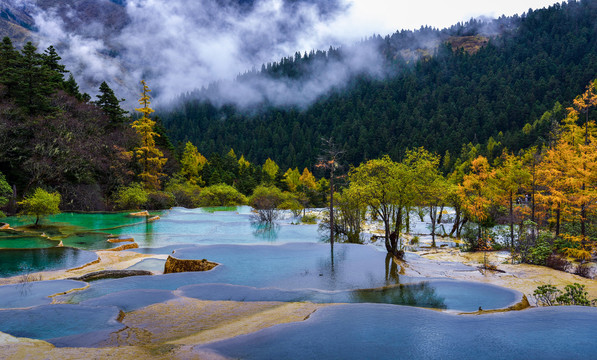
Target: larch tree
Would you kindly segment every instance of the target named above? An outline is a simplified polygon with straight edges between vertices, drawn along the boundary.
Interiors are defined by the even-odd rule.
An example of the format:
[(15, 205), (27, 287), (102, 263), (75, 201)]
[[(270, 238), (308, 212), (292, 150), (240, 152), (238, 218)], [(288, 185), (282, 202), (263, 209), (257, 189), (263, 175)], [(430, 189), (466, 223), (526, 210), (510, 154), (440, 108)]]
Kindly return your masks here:
[(132, 126), (140, 137), (140, 146), (133, 150), (142, 170), (139, 176), (147, 189), (156, 190), (160, 188), (160, 177), (166, 175), (161, 172), (162, 167), (167, 161), (160, 149), (156, 147), (155, 137), (159, 136), (154, 130), (155, 121), (151, 120), (149, 116), (154, 110), (150, 108), (150, 97), (149, 92), (151, 91), (143, 79), (141, 83), (143, 87), (142, 97), (139, 100), (140, 108), (134, 109), (143, 115), (133, 122)]
[(501, 158), (502, 162), (500, 166), (496, 169), (496, 181), (500, 184), (495, 187), (496, 191), (496, 199), (501, 205), (505, 205), (508, 209), (508, 220), (510, 228), (510, 243), (511, 251), (514, 251), (514, 204), (520, 190), (528, 186), (531, 178), (529, 171), (525, 166), (522, 158), (508, 152), (504, 151)]
[(458, 193), (461, 200), (464, 211), (468, 214), (470, 218), (478, 224), (478, 236), (480, 242), (482, 238), (482, 223), (489, 218), (489, 210), (494, 196), (491, 181), (494, 179), (495, 175), (490, 166), (487, 159), (483, 156), (479, 156), (471, 162), (471, 172), (463, 176), (463, 182), (459, 185)]
[(284, 184), (285, 182), (288, 187), (288, 188), (292, 193), (296, 193), (300, 184), (300, 177), (301, 175), (297, 168), (293, 169), (290, 168), (284, 173), (283, 178)]
[(275, 181), (279, 171), (279, 167), (275, 162), (275, 161), (269, 158), (265, 161), (265, 162), (262, 168), (267, 177), (268, 183), (272, 185)]
[(181, 164), (180, 175), (189, 183), (193, 185), (203, 185), (204, 183), (200, 175), (200, 173), (203, 168), (203, 166), (207, 163), (207, 159), (199, 152), (196, 146), (194, 146), (190, 141), (185, 144), (185, 148), (181, 160)]
[(546, 204), (556, 208), (556, 235), (560, 235), (559, 222), (563, 219), (580, 223), (580, 235), (572, 234), (560, 234), (574, 245), (564, 249), (568, 255), (585, 261), (591, 259), (595, 245), (594, 241), (587, 235), (586, 225), (588, 221), (587, 215), (594, 209), (597, 202), (597, 149), (594, 145), (596, 141), (596, 129), (593, 121), (584, 121), (584, 127), (577, 124), (579, 116), (583, 111), (579, 106), (579, 97), (575, 101), (575, 107), (568, 109), (569, 113), (562, 126), (561, 135), (554, 147), (547, 150), (540, 167), (540, 179), (543, 190), (540, 196)]

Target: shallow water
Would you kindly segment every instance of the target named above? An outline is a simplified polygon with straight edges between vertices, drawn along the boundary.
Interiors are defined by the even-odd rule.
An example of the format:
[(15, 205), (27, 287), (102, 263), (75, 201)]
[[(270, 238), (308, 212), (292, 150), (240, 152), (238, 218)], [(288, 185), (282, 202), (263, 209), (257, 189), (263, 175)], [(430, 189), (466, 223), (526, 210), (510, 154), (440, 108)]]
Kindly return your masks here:
[(85, 282), (70, 280), (52, 280), (50, 281), (42, 281), (22, 282), (17, 284), (11, 285), (0, 286), (0, 309), (23, 308), (41, 305), (50, 304), (53, 299), (48, 296), (78, 288), (83, 288), (87, 286)]
[(97, 260), (98, 256), (95, 253), (68, 247), (51, 247), (53, 248), (35, 249), (22, 249), (0, 250), (0, 277), (7, 277), (35, 272), (63, 269), (78, 267), (93, 261)]
[[(181, 259), (206, 259), (221, 264), (210, 271), (98, 280), (89, 283), (89, 289), (58, 296), (54, 299), (69, 305), (48, 305), (49, 295), (79, 287), (80, 282), (73, 281), (32, 283), (25, 291), (16, 287), (1, 287), (0, 314), (0, 330), (14, 335), (45, 339), (59, 346), (90, 346), (98, 344), (123, 326), (115, 321), (118, 310), (130, 311), (183, 296), (204, 300), (263, 301), (305, 301), (321, 303), (387, 303), (463, 311), (502, 308), (520, 300), (522, 295), (518, 292), (491, 285), (443, 279), (414, 278), (398, 275), (398, 267), (386, 254), (371, 246), (336, 244), (332, 254), (329, 244), (321, 243), (316, 225), (292, 225), (290, 220), (282, 220), (274, 227), (264, 227), (252, 223), (250, 207), (240, 207), (233, 209), (176, 209), (160, 212), (161, 220), (150, 222), (123, 214), (63, 214), (48, 218), (47, 235), (62, 240), (65, 245), (91, 250), (117, 246), (106, 241), (109, 235), (134, 238), (141, 248), (130, 251), (152, 254), (172, 254)], [(392, 333), (392, 344), (396, 343), (395, 327), (400, 325), (422, 338), (428, 335), (425, 330), (429, 322), (438, 321), (448, 324), (451, 317), (441, 318), (434, 312), (415, 312), (399, 306), (368, 305), (361, 307), (343, 307), (336, 313), (321, 315), (320, 321), (308, 322), (316, 334), (322, 326), (330, 334), (347, 332), (349, 336), (343, 340), (354, 344), (370, 337), (385, 338), (384, 334)], [(98, 258), (93, 252), (67, 247), (53, 247), (46, 249), (0, 250), (0, 277), (39, 271), (80, 266)], [(272, 350), (266, 343), (263, 352), (255, 352), (255, 358), (286, 358), (286, 351), (294, 352), (282, 342), (279, 350)], [(163, 269), (164, 260), (147, 259), (130, 268), (159, 271)], [(227, 356), (246, 357), (241, 340), (232, 343)], [(344, 329), (350, 322), (342, 317), (363, 321), (365, 336), (357, 329)], [(316, 346), (297, 355), (308, 358), (321, 350)], [(341, 352), (317, 358), (358, 357)], [(431, 337), (438, 336), (446, 329), (430, 327)], [(14, 233), (3, 234), (0, 241), (13, 241)], [(308, 334), (298, 331), (296, 338), (311, 341)], [(476, 271), (468, 266), (454, 265), (459, 271)], [(376, 358), (377, 352), (373, 351), (364, 358)], [(25, 310), (9, 310), (15, 307), (32, 307)], [(369, 317), (377, 320), (378, 324), (370, 323)], [(70, 318), (73, 324), (62, 325)], [(218, 343), (212, 348), (221, 351)], [(385, 320), (380, 311), (388, 314)]]
[(120, 310), (115, 307), (107, 307), (87, 306), (64, 304), (38, 306), (30, 309), (16, 310), (0, 310), (0, 331), (19, 337), (25, 337), (46, 340), (56, 345), (63, 346), (67, 343), (71, 346), (90, 346), (96, 343), (98, 339), (105, 337), (107, 333), (123, 328), (125, 326), (116, 320)]
[(43, 248), (47, 248), (57, 246), (59, 243), (59, 241), (51, 240), (41, 236), (22, 236), (15, 235), (11, 236), (4, 236), (0, 237), (0, 251), (3, 249), (22, 249)]
[(315, 312), (306, 321), (274, 326), (249, 335), (242, 336), (196, 348), (197, 351), (208, 349), (230, 358), (251, 359), (481, 359), (584, 359), (593, 357), (597, 352), (597, 342), (593, 339), (597, 328), (597, 309), (584, 307), (554, 307), (479, 316), (460, 316), (417, 308), (374, 304), (351, 304), (324, 308)]
[(268, 301), (355, 302), (381, 302), (467, 311), (476, 311), (480, 305), (485, 309), (492, 309), (506, 307), (521, 299), (521, 294), (504, 288), (483, 284), (445, 280), (415, 278), (398, 275), (398, 266), (383, 253), (372, 247), (350, 244), (335, 244), (333, 262), (329, 245), (310, 243), (291, 243), (280, 245), (219, 245), (197, 246), (175, 250), (175, 256), (182, 259), (207, 259), (221, 264), (210, 271), (135, 277), (94, 281), (87, 290), (63, 296), (61, 300), (71, 302), (79, 302), (125, 291), (146, 289), (165, 290), (180, 290), (182, 295), (205, 300)]

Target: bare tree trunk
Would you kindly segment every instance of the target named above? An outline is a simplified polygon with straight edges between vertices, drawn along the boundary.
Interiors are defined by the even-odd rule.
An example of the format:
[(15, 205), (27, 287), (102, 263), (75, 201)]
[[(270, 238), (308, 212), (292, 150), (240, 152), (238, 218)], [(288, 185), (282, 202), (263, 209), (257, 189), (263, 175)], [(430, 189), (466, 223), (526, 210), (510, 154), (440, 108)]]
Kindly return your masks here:
[(431, 221), (431, 227), (432, 243), (432, 247), (435, 248), (436, 248), (435, 234), (436, 220), (437, 215), (435, 212), (435, 208), (434, 206), (430, 206), (429, 208), (429, 212)]
[(511, 252), (514, 247), (514, 232), (513, 213), (513, 192), (514, 191), (510, 190), (509, 207), (509, 218), (510, 226), (511, 246)]
[(334, 168), (332, 165), (331, 169), (330, 184), (330, 242), (332, 250), (333, 252), (334, 240), (334, 203), (333, 199), (334, 189)]
[(556, 238), (559, 237), (560, 231), (561, 211), (561, 205), (559, 202), (558, 205), (556, 212), (556, 223), (555, 236)]

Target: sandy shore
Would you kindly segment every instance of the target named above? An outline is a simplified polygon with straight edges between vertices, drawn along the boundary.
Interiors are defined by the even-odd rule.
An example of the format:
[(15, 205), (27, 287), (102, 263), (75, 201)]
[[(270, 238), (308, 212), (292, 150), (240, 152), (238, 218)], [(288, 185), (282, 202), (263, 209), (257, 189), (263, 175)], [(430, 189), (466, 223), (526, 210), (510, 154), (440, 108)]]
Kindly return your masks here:
[(467, 271), (451, 270), (450, 263), (461, 263), (476, 268), (482, 265), (484, 256), (483, 252), (471, 253), (461, 252), (457, 249), (439, 249), (419, 253), (422, 259), (409, 260), (404, 267), (404, 275), (431, 277), (445, 277), (462, 280), (475, 281), (493, 284), (517, 290), (526, 295), (531, 305), (536, 305), (532, 294), (539, 285), (550, 284), (562, 289), (569, 284), (577, 283), (585, 285), (585, 289), (588, 293), (590, 298), (597, 298), (597, 280), (588, 279), (572, 274), (541, 266), (522, 264), (509, 264), (503, 263), (509, 259), (500, 253), (491, 252), (487, 253), (489, 263), (496, 265), (501, 272), (480, 270), (474, 271)]

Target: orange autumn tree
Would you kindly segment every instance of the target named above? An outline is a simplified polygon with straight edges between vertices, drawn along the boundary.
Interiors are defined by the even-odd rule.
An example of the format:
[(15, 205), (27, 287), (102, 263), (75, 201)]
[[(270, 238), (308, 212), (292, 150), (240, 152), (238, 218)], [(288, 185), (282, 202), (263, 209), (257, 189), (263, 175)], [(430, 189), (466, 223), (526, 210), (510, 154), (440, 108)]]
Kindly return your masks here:
[[(597, 82), (592, 82), (585, 93), (574, 100), (574, 107), (568, 108), (568, 115), (562, 126), (562, 133), (554, 147), (547, 150), (543, 161), (540, 166), (540, 178), (542, 190), (539, 194), (539, 198), (554, 210), (555, 218), (551, 220), (556, 223), (556, 236), (560, 235), (560, 223), (562, 220), (580, 223), (580, 234), (565, 233), (561, 235), (573, 245), (564, 249), (567, 255), (574, 257), (583, 261), (590, 260), (596, 245), (594, 240), (587, 236), (586, 225), (588, 221), (588, 214), (594, 211), (597, 204), (597, 162), (596, 133), (594, 121), (588, 121), (588, 110), (597, 104), (596, 88)], [(584, 125), (579, 125), (579, 116), (582, 112), (586, 114)]]
[(482, 223), (489, 218), (489, 211), (494, 197), (493, 182), (496, 173), (492, 171), (487, 159), (483, 156), (479, 156), (471, 162), (471, 173), (464, 175), (462, 183), (459, 186), (457, 192), (462, 204), (462, 209), (470, 216), (468, 217), (478, 224), (478, 236), (479, 242), (482, 238)]
[(142, 113), (142, 117), (136, 120), (132, 123), (132, 127), (136, 132), (140, 138), (141, 146), (134, 148), (134, 153), (141, 167), (142, 171), (139, 176), (145, 187), (151, 190), (156, 190), (160, 188), (160, 177), (166, 175), (161, 172), (163, 166), (167, 161), (160, 149), (156, 147), (155, 137), (160, 135), (154, 131), (155, 122), (148, 117), (154, 110), (149, 107), (150, 103), (150, 97), (149, 92), (151, 91), (143, 79), (141, 82), (143, 88), (142, 96), (139, 100), (140, 108), (134, 109)]

